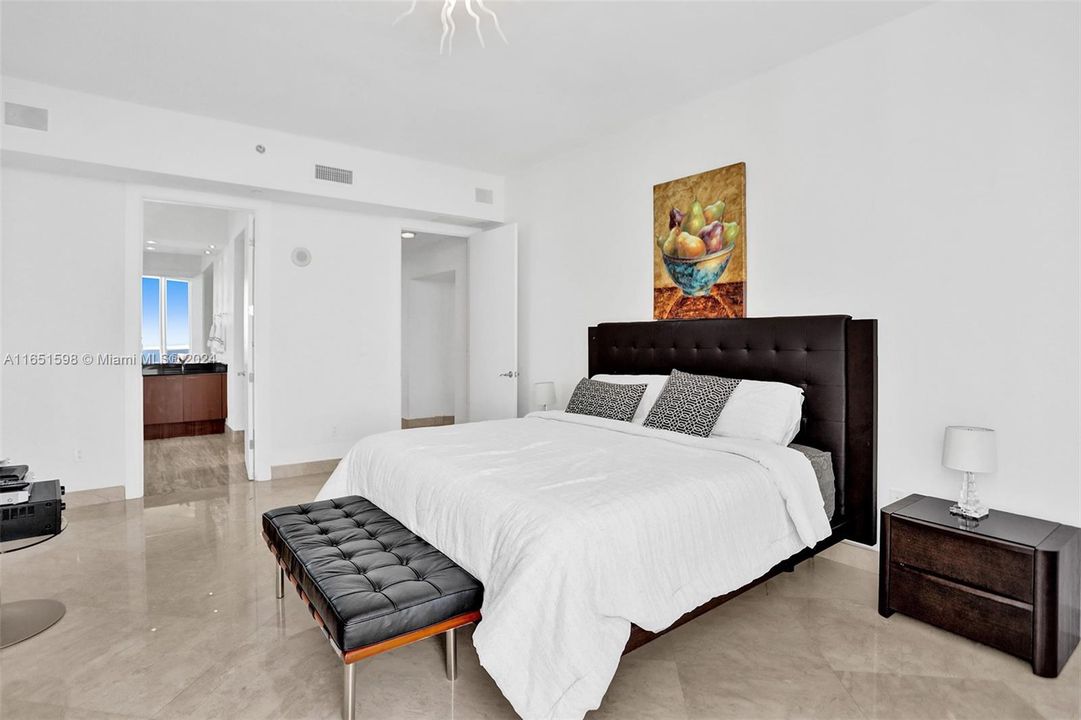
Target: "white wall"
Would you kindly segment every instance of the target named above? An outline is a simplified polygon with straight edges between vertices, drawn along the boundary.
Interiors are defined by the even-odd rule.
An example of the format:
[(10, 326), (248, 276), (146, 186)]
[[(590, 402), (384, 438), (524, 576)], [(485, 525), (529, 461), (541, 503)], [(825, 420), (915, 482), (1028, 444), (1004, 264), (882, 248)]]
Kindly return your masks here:
[[(125, 192), (122, 184), (15, 170), (3, 169), (3, 276), (0, 283), (4, 353), (123, 353), (124, 349), (125, 257), (124, 252)], [(29, 464), (41, 479), (59, 477), (69, 491), (123, 484), (125, 449), (123, 426), (124, 367), (87, 365), (81, 361), (75, 367), (5, 365), (0, 374), (3, 397), (4, 452), (17, 462)]]
[(214, 242), (218, 247), (209, 264), (213, 271), (212, 308), (210, 312), (210, 320), (218, 319), (217, 336), (224, 340), (224, 352), (214, 354), (216, 360), (227, 364), (227, 414), (226, 423), (231, 430), (244, 430), (247, 426), (247, 409), (246, 405), (247, 383), (246, 377), (236, 374), (244, 368), (243, 306), (244, 258), (243, 252), (249, 213), (240, 211), (232, 211), (227, 214), (225, 226), (221, 231), (221, 237)]
[[(360, 436), (400, 426), (400, 219), (380, 219), (354, 213), (278, 204), (259, 239), (257, 299), (265, 324), (260, 335), (260, 423), (259, 478), (266, 479), (272, 465), (340, 457)], [(3, 239), (0, 284), (4, 353), (61, 352), (121, 353), (138, 346), (138, 276), (141, 271), (139, 236), (124, 232), (131, 222), (128, 205), (139, 208), (142, 197), (121, 183), (3, 168)], [(40, 477), (59, 476), (70, 491), (125, 484), (133, 492), (130, 474), (142, 471), (135, 459), (141, 456), (141, 381), (138, 368), (79, 366), (70, 368), (3, 367), (0, 376), (5, 453), (32, 466)], [(313, 263), (305, 269), (290, 263), (290, 250), (301, 243), (313, 251)], [(166, 197), (174, 193), (162, 188), (152, 194)], [(177, 198), (193, 199), (177, 190)], [(125, 434), (134, 426), (134, 440)]]
[(879, 318), (879, 498), (886, 505), (893, 489), (952, 497), (961, 478), (940, 466), (942, 431), (947, 423), (983, 424), (999, 430), (999, 472), (981, 479), (980, 490), (991, 506), (1078, 524), (1081, 520), (1079, 396), (1079, 5), (1071, 4), (939, 3), (724, 91), (668, 107), (663, 114), (508, 178), (510, 218), (520, 224), (521, 409), (526, 410), (532, 381), (555, 379), (562, 403), (586, 369), (586, 327), (597, 322), (651, 319), (652, 185), (742, 160), (748, 164), (748, 312), (754, 316), (837, 313)]
[(203, 299), (203, 279), (201, 273), (189, 279), (190, 344), (191, 352), (195, 356), (204, 353), (206, 346), (206, 328), (204, 324), (207, 316), (212, 312), (212, 308), (205, 307)]
[(207, 343), (210, 336), (213, 322), (213, 302), (214, 280), (214, 271), (212, 267), (208, 267), (200, 273), (201, 303), (204, 310), (201, 320), (201, 328), (202, 344), (193, 347), (193, 352), (200, 354), (208, 354)]
[[(265, 129), (127, 103), (12, 78), (3, 78), (3, 100), (47, 108), (51, 119), (47, 133), (4, 125), (4, 177), (52, 177), (41, 186), (66, 186), (77, 177), (97, 177), (112, 181), (89, 186), (118, 188), (127, 201), (121, 203), (122, 218), (108, 233), (119, 246), (98, 261), (123, 267), (119, 313), (98, 318), (121, 336), (117, 351), (138, 352), (137, 313), (142, 252), (141, 205), (144, 200), (185, 201), (227, 208), (259, 208), (264, 223), (256, 235), (265, 243), (256, 255), (257, 356), (256, 421), (258, 437), (256, 478), (269, 479), (271, 465), (337, 457), (358, 437), (357, 428), (391, 429), (399, 423), (400, 283), (399, 228), (457, 233), (467, 224), (503, 220), (503, 177)], [(279, 257), (272, 217), (280, 206), (286, 219), (305, 214), (326, 234), (323, 240), (308, 240), (308, 230), (292, 226), (282, 242), (321, 246), (324, 268), (351, 267), (364, 278), (364, 288), (346, 284), (323, 286), (284, 309), (287, 320), (301, 307), (304, 325), (295, 334), (309, 338), (306, 346), (287, 341), (272, 360), (271, 308), (279, 306), (278, 293), (291, 298), (289, 283), (288, 253)], [(94, 403), (74, 404), (46, 395), (35, 398), (40, 417), (72, 415), (71, 424), (92, 424), (102, 433), (120, 433), (124, 463), (112, 466), (111, 475), (83, 474), (77, 488), (125, 483), (129, 498), (142, 493), (141, 378), (135, 367), (122, 375), (120, 394), (94, 398), (116, 406), (127, 431), (100, 420), (115, 410), (99, 411)], [(323, 414), (322, 389), (314, 393), (299, 387), (284, 389), (284, 407), (311, 410), (314, 421), (303, 415), (271, 422), (277, 390), (272, 376), (279, 364), (292, 381), (296, 353), (307, 358), (318, 353), (321, 363), (307, 366), (307, 374), (326, 381), (328, 362), (346, 364), (350, 383), (360, 377), (378, 391), (373, 402), (338, 392), (330, 399), (329, 408), (346, 396), (353, 401), (348, 410)], [(44, 213), (45, 199), (40, 198), (14, 217), (22, 223), (15, 238), (5, 237), (4, 255), (18, 255), (43, 238), (64, 243), (89, 231), (66, 232), (78, 222), (52, 218), (35, 228), (27, 215)], [(329, 318), (354, 311), (356, 302), (369, 303), (381, 313), (366, 308), (354, 316), (347, 337), (364, 339), (363, 354), (344, 357), (334, 352), (336, 337), (310, 336), (312, 317)], [(78, 273), (78, 264), (59, 254), (59, 270), (25, 272), (3, 262), (3, 296), (17, 297), (6, 288), (43, 288), (55, 274)], [(367, 218), (369, 230), (390, 222), (394, 230), (372, 248), (343, 243)], [(354, 169), (355, 183), (349, 186), (314, 180), (312, 167), (316, 162)], [(64, 466), (70, 450), (64, 437), (54, 453), (51, 445), (34, 454), (39, 467)], [(55, 340), (67, 348), (78, 343), (83, 327), (58, 326)], [(25, 432), (4, 437), (4, 452), (26, 454)], [(477, 186), (494, 190), (494, 204), (477, 203), (473, 194)], [(384, 391), (394, 395), (392, 423), (379, 399)], [(4, 395), (4, 418), (23, 398)], [(369, 262), (389, 247), (394, 249), (391, 262)], [(273, 434), (278, 424), (287, 436), (279, 446)], [(68, 207), (55, 201), (47, 212), (65, 213)], [(0, 388), (12, 386), (0, 367)], [(381, 331), (390, 316), (393, 326), (388, 336)], [(56, 225), (65, 231), (46, 234), (42, 229)], [(230, 408), (244, 408), (243, 399), (236, 403), (230, 393)], [(392, 363), (394, 371), (384, 378), (385, 363)], [(4, 348), (12, 346), (5, 326)], [(265, 144), (266, 153), (256, 153), (256, 144)], [(9, 212), (9, 197), (5, 191), (4, 212)], [(292, 421), (302, 426), (291, 436)], [(238, 385), (231, 367), (230, 386)], [(93, 302), (108, 302), (107, 292)], [(5, 319), (14, 309), (4, 304)], [(366, 311), (377, 320), (367, 324)], [(319, 268), (307, 277), (321, 277)]]
[(402, 241), (402, 310), (403, 324), (402, 347), (402, 418), (418, 418), (452, 415), (460, 422), (468, 418), (468, 258), (465, 238), (427, 236)]
[[(3, 390), (4, 382), (3, 363), (0, 361), (0, 461), (5, 463), (9, 455), (5, 452), (7, 446), (4, 431), (4, 407), (5, 399)], [(4, 305), (3, 298), (3, 285), (0, 284), (0, 357), (1, 361), (6, 350), (3, 316)], [(0, 283), (2, 282), (5, 267), (3, 245), (5, 230), (3, 226), (3, 213), (0, 213)], [(4, 182), (3, 181), (4, 173), (0, 170), (0, 203), (2, 203)], [(0, 125), (0, 145), (2, 145), (3, 137), (2, 125)]]
[(425, 418), (455, 415), (455, 368), (450, 360), (453, 356), (455, 337), (455, 293), (456, 279), (452, 270), (437, 275), (405, 280), (403, 287), (403, 418)]
[(243, 213), (234, 213), (231, 218), (230, 233), (232, 239), (224, 252), (232, 254), (233, 292), (232, 307), (227, 309), (227, 321), (230, 343), (227, 347), (229, 369), (229, 379), (227, 384), (228, 400), (228, 412), (227, 425), (234, 430), (246, 430), (248, 421), (247, 414), (247, 402), (248, 388), (247, 375), (238, 375), (244, 369), (244, 354), (245, 340), (243, 331), (245, 264), (244, 246), (248, 239), (248, 216)]
[[(418, 211), (429, 217), (440, 215), (501, 222), (503, 215), (503, 177), (322, 140), (94, 96), (14, 78), (3, 77), (3, 100), (49, 109), (49, 130), (45, 132), (10, 126), (4, 129), (5, 156), (12, 158), (22, 155), (66, 163), (142, 173), (141, 181), (157, 183), (195, 179), (233, 187), (232, 192), (248, 192), (251, 187), (295, 195), (295, 202), (304, 197), (362, 203), (377, 208)], [(355, 173), (352, 186), (314, 179), (315, 163), (350, 169)], [(475, 202), (476, 187), (493, 189), (493, 204)], [(261, 144), (267, 150), (261, 154), (254, 149)]]
[[(256, 393), (264, 382), (270, 381), (269, 412), (273, 440), (268, 446), (263, 428), (256, 426), (257, 452), (269, 453), (270, 466), (341, 457), (359, 438), (372, 433), (400, 427), (400, 221), (327, 210), (283, 205), (274, 207), (272, 239), (256, 230), (256, 255), (268, 255), (270, 277), (256, 275), (257, 313), (269, 312), (271, 326), (269, 339), (256, 333), (256, 345), (263, 348), (257, 368)], [(291, 261), (291, 250), (298, 245), (309, 249), (313, 258), (307, 267), (296, 267)], [(259, 287), (269, 281), (274, 287), (268, 307), (260, 302)]]

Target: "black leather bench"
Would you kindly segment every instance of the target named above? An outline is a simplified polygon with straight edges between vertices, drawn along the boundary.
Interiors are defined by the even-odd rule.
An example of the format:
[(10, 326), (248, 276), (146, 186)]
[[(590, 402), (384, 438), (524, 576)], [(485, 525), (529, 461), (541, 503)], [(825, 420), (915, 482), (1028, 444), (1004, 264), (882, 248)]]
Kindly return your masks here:
[(293, 583), (344, 663), (343, 718), (355, 718), (355, 662), (440, 633), (446, 635), (446, 669), (448, 680), (456, 679), (456, 628), (479, 620), (483, 589), (476, 579), (391, 516), (364, 498), (353, 496), (270, 510), (263, 515), (263, 536), (279, 563), (277, 597), (283, 598), (286, 577)]

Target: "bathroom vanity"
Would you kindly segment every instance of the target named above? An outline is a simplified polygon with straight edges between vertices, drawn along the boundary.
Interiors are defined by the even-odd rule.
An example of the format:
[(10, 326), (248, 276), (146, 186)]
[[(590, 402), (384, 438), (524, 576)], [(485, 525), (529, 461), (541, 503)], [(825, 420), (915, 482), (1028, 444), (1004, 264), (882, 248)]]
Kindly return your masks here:
[(188, 364), (152, 364), (143, 366), (143, 392), (144, 440), (222, 433), (225, 429), (225, 419), (227, 415), (227, 365), (220, 363), (192, 363)]

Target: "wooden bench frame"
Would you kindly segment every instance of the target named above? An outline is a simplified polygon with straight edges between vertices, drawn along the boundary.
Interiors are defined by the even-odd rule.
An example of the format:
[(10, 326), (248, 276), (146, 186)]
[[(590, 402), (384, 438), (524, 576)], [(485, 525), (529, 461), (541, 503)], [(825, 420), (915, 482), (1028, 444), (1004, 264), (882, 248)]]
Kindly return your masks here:
[(457, 628), (480, 621), (481, 616), (479, 611), (462, 614), (433, 625), (388, 639), (381, 642), (345, 651), (339, 648), (327, 629), (326, 624), (302, 589), (298, 580), (288, 571), (267, 535), (263, 532), (263, 537), (275, 558), (277, 564), (276, 597), (280, 601), (284, 599), (286, 578), (292, 583), (300, 597), (304, 601), (317, 624), (343, 663), (342, 720), (356, 720), (356, 697), (355, 688), (356, 662), (440, 634), (445, 635), (445, 668), (448, 681), (454, 682), (457, 677)]

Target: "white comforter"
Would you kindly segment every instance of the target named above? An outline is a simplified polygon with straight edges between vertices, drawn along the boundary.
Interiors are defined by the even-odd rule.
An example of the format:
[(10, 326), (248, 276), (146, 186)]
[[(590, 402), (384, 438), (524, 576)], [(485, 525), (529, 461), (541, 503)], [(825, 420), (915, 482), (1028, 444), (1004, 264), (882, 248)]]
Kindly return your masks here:
[(393, 432), (367, 437), (351, 449), (317, 496), (319, 500), (356, 493), (371, 500), (474, 575), (485, 587), (482, 619), (472, 637), (481, 662), (522, 718), (579, 718), (599, 705), (615, 672), (632, 623), (652, 632), (664, 629), (684, 613), (759, 576), (781, 560), (829, 535), (830, 527), (811, 465), (800, 452), (763, 442), (689, 436), (585, 416), (546, 411), (518, 419)]

